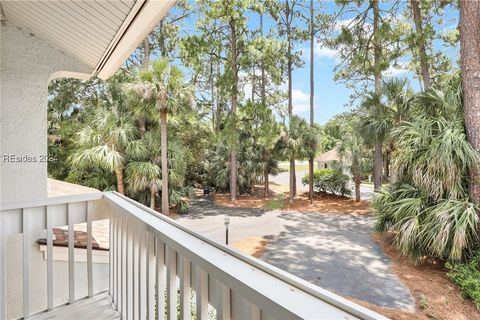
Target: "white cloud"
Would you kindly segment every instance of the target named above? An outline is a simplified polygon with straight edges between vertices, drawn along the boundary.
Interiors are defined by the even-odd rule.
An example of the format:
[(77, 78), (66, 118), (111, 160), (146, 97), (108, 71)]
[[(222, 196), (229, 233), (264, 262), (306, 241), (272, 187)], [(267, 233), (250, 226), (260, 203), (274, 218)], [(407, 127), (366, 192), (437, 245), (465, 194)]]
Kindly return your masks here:
[(298, 89), (292, 89), (292, 95), (293, 113), (296, 114), (308, 111), (310, 106), (309, 103), (309, 95), (306, 93)]
[(391, 66), (383, 72), (383, 75), (387, 77), (395, 77), (406, 76), (409, 72), (409, 70), (407, 69), (405, 64), (398, 64), (394, 66)]
[(337, 58), (338, 51), (327, 47), (320, 47), (320, 45), (318, 45), (314, 50), (314, 54), (319, 57), (321, 58), (324, 57), (328, 58), (333, 59)]
[[(338, 51), (324, 46), (321, 46), (317, 41), (315, 44), (314, 51), (314, 55), (318, 58), (322, 59), (323, 58), (336, 60), (338, 57)], [(306, 47), (301, 49), (301, 53), (304, 58), (305, 59), (309, 59), (310, 51), (310, 47)]]

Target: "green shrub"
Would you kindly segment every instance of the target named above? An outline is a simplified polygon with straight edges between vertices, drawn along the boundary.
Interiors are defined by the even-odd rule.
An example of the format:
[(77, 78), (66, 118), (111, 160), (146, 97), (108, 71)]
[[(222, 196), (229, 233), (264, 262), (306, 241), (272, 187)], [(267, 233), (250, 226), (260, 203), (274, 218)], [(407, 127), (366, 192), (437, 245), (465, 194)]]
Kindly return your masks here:
[(414, 260), (426, 255), (454, 261), (459, 261), (469, 254), (477, 242), (477, 228), (479, 221), (477, 213), (479, 208), (467, 199), (456, 200), (452, 199), (442, 199), (435, 201), (425, 192), (407, 183), (397, 183), (384, 188), (379, 194), (375, 196), (372, 205), (375, 210), (376, 221), (375, 228), (377, 232), (393, 231), (395, 235), (394, 241), (403, 254), (408, 256)]
[(450, 270), (446, 275), (455, 282), (461, 289), (463, 295), (467, 298), (472, 299), (477, 308), (480, 309), (480, 249), (473, 258), (467, 262), (462, 264), (460, 263), (447, 263), (446, 266)]
[[(344, 196), (351, 194), (351, 190), (348, 187), (348, 183), (350, 179), (347, 175), (343, 174), (341, 171), (328, 169), (318, 169), (314, 171), (314, 175), (313, 179), (315, 191), (320, 192), (328, 192)], [(304, 185), (308, 184), (309, 180), (308, 174), (302, 178), (302, 182)]]

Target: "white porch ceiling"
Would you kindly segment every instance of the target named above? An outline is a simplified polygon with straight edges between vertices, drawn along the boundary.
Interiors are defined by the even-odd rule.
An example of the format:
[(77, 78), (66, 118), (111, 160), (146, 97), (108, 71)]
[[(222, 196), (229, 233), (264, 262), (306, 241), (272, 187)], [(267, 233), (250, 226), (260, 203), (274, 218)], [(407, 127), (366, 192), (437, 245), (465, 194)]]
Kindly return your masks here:
[(92, 72), (103, 78), (110, 76), (124, 61), (128, 56), (166, 13), (176, 0), (89, 0), (81, 1), (77, 0), (65, 1), (52, 0), (28, 1), (11, 1), (7, 0), (1, 2), (6, 20), (10, 21), (19, 27), (27, 29), (36, 36), (42, 39), (92, 68)]

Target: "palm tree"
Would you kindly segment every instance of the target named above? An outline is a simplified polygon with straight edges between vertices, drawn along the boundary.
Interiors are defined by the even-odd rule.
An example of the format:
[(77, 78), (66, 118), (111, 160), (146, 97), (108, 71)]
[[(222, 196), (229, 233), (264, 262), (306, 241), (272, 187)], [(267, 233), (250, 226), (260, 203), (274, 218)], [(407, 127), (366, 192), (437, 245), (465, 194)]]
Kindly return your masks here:
[(156, 196), (161, 187), (161, 170), (159, 166), (160, 162), (160, 145), (159, 141), (160, 139), (158, 131), (153, 130), (144, 132), (142, 139), (138, 141), (140, 145), (136, 148), (129, 150), (128, 154), (132, 160), (126, 167), (126, 180), (129, 191), (133, 193), (143, 192), (149, 189), (150, 204), (150, 208), (155, 209)]
[(337, 146), (337, 149), (344, 163), (349, 163), (351, 173), (353, 177), (355, 192), (355, 201), (360, 201), (361, 199), (360, 187), (362, 180), (363, 174), (368, 167), (369, 161), (369, 154), (365, 149), (365, 145), (360, 136), (353, 131), (359, 124), (353, 124), (344, 134), (343, 138)]
[(69, 158), (76, 167), (100, 167), (115, 173), (117, 182), (117, 189), (121, 194), (125, 194), (123, 169), (126, 162), (126, 153), (128, 148), (133, 148), (133, 142), (136, 138), (137, 134), (136, 128), (130, 117), (118, 112), (117, 108), (100, 107), (96, 109), (90, 122), (78, 134), (78, 138), (79, 150)]
[[(288, 131), (287, 129), (281, 134), (281, 138), (279, 146), (280, 152), (285, 159), (302, 160), (308, 159), (315, 154), (318, 142), (318, 130), (314, 127), (310, 127), (308, 123), (303, 119), (297, 116), (293, 115), (290, 119)], [(294, 181), (290, 180), (290, 197), (289, 202), (293, 205), (295, 194)]]
[(183, 74), (180, 69), (173, 65), (171, 65), (167, 59), (158, 59), (148, 66), (140, 70), (136, 75), (134, 83), (127, 86), (127, 90), (138, 96), (140, 103), (144, 103), (147, 108), (154, 106), (159, 112), (159, 119), (161, 142), (161, 155), (162, 189), (162, 213), (169, 214), (168, 163), (168, 159), (167, 150), (168, 146), (167, 139), (167, 117), (168, 113), (176, 113), (181, 109), (188, 108), (193, 95), (193, 90), (184, 80)]
[[(362, 102), (360, 110), (360, 118), (359, 131), (366, 141), (373, 145), (381, 146), (385, 151), (385, 174), (388, 174), (388, 168), (389, 156), (394, 147), (394, 142), (390, 139), (392, 129), (404, 120), (408, 119), (411, 102), (411, 90), (408, 88), (406, 79), (397, 79), (393, 78), (387, 80), (382, 83), (380, 94), (374, 92), (370, 92), (366, 94)], [(374, 156), (374, 166), (382, 166), (382, 157)], [(381, 185), (375, 184), (375, 191), (379, 191)]]
[(469, 173), (479, 169), (480, 155), (467, 140), (466, 136), (462, 102), (463, 96), (460, 83), (460, 77), (456, 76), (446, 83), (444, 87), (439, 89), (431, 88), (417, 95), (411, 112), (414, 115), (410, 121), (405, 121), (392, 131), (392, 137), (397, 141), (393, 165), (398, 173), (399, 182), (384, 190), (374, 201), (373, 205), (376, 210), (376, 228), (380, 231), (394, 230), (396, 243), (404, 254), (417, 258), (423, 255), (459, 260), (469, 253), (478, 242), (478, 233), (479, 218), (477, 214), (479, 209), (469, 191)]

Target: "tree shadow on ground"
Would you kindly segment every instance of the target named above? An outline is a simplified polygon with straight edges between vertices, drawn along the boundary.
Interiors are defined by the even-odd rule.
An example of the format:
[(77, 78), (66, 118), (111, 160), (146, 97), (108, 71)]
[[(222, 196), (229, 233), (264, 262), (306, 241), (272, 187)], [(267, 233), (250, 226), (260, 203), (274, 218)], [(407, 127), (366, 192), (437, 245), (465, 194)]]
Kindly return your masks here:
[(278, 267), (321, 287), (341, 295), (367, 301), (384, 307), (414, 309), (414, 300), (409, 291), (392, 272), (389, 259), (384, 254), (379, 246), (370, 239), (373, 222), (371, 218), (348, 215), (288, 212), (278, 217), (289, 221), (285, 232), (270, 240), (266, 249), (260, 259)]
[(192, 202), (189, 212), (181, 216), (184, 218), (193, 219), (201, 219), (209, 216), (213, 216), (225, 214), (236, 217), (258, 217), (262, 215), (269, 210), (258, 208), (245, 208), (225, 207), (216, 205), (212, 199), (200, 199)]

